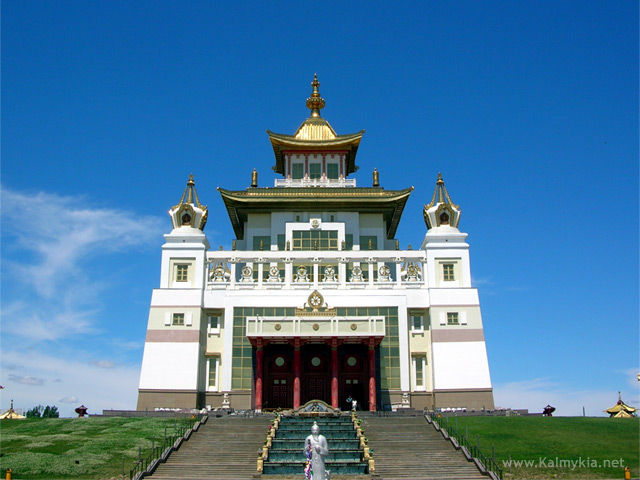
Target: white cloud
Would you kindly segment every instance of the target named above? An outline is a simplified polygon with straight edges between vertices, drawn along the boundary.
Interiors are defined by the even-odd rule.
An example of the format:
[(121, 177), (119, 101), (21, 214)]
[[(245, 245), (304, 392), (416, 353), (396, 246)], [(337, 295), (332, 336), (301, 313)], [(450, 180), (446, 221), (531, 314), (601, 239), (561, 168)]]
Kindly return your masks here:
[[(104, 314), (104, 298), (113, 284), (109, 279), (119, 276), (120, 263), (105, 262), (105, 258), (115, 257), (114, 253), (146, 246), (161, 239), (166, 224), (160, 217), (142, 216), (135, 212), (92, 206), (85, 198), (44, 193), (29, 194), (4, 188), (1, 193), (2, 205), (3, 247), (2, 270), (4, 297), (1, 313), (3, 347), (0, 381), (6, 388), (2, 391), (2, 405), (7, 407), (10, 399), (15, 399), (16, 408), (28, 409), (37, 404), (45, 405), (60, 402), (61, 415), (74, 416), (73, 408), (80, 398), (94, 414), (106, 408), (135, 409), (139, 368), (97, 356), (95, 346), (78, 342), (78, 336), (99, 332), (103, 326), (99, 323)], [(117, 342), (107, 337), (93, 337), (121, 352), (117, 343), (123, 343), (125, 351), (134, 347), (125, 340)], [(104, 269), (98, 273), (96, 264), (102, 265)]]
[[(496, 406), (515, 408), (527, 408), (531, 412), (541, 412), (544, 406), (550, 404), (556, 408), (555, 415), (564, 416), (571, 416), (582, 415), (583, 406), (587, 416), (602, 416), (607, 415), (602, 411), (614, 405), (617, 400), (617, 391), (601, 389), (597, 390), (577, 390), (565, 387), (546, 379), (533, 379), (517, 382), (494, 385), (494, 396)], [(622, 391), (622, 396), (626, 403), (636, 406), (640, 405), (640, 390), (636, 384), (634, 388), (627, 388)]]
[(98, 361), (90, 361), (89, 364), (95, 366), (99, 368), (108, 369), (114, 368), (116, 364), (112, 361), (108, 360), (100, 360)]
[(89, 260), (115, 252), (142, 246), (160, 237), (164, 225), (159, 217), (142, 216), (132, 212), (106, 208), (93, 208), (82, 197), (64, 196), (40, 192), (32, 195), (2, 188), (2, 218), (5, 238), (5, 257), (3, 261), (3, 276), (25, 283), (26, 288), (14, 291), (11, 300), (2, 306), (3, 332), (26, 338), (32, 342), (57, 340), (68, 336), (92, 332), (96, 330), (95, 319), (100, 312), (99, 298), (102, 291), (107, 288), (106, 275), (98, 276)]
[(72, 395), (73, 396), (67, 396), (59, 400), (60, 403), (67, 403), (72, 404), (79, 403), (79, 401), (77, 397)]
[(14, 374), (8, 374), (8, 381), (24, 385), (36, 386), (40, 386), (44, 384), (44, 379), (36, 377), (16, 375)]
[[(57, 383), (47, 382), (47, 388), (34, 389), (30, 386), (8, 383), (2, 391), (2, 407), (7, 409), (10, 399), (14, 399), (16, 408), (28, 409), (37, 404), (50, 405), (58, 402), (62, 416), (75, 416), (73, 409), (76, 405), (70, 400), (81, 397), (83, 402), (89, 409), (89, 413), (100, 413), (104, 409), (135, 409), (137, 394), (139, 371), (139, 365), (117, 365), (109, 369), (100, 368), (82, 360), (62, 358), (40, 352), (31, 352), (27, 355), (17, 350), (5, 350), (3, 354), (3, 361), (22, 364), (23, 374), (28, 377), (61, 379)], [(0, 383), (4, 385), (5, 377), (1, 374)], [(69, 395), (72, 391), (76, 395)]]

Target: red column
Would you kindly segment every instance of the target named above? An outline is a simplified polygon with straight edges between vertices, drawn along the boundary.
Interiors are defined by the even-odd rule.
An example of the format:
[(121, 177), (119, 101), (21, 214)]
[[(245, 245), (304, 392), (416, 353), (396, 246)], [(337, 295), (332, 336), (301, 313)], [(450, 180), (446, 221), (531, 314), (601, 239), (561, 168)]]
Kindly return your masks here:
[(331, 369), (332, 373), (331, 380), (331, 400), (333, 408), (338, 408), (339, 404), (338, 393), (338, 360), (337, 339), (333, 337), (331, 348)]
[(375, 353), (375, 347), (372, 339), (370, 342), (368, 353), (369, 369), (369, 407), (370, 411), (376, 411), (376, 376)]
[(257, 343), (256, 356), (256, 369), (255, 392), (255, 410), (262, 410), (263, 382), (263, 357), (264, 353), (261, 339), (258, 339)]
[(298, 337), (294, 341), (294, 372), (293, 395), (293, 408), (296, 409), (300, 407), (300, 397), (301, 387), (300, 382), (301, 368), (301, 364), (300, 341)]

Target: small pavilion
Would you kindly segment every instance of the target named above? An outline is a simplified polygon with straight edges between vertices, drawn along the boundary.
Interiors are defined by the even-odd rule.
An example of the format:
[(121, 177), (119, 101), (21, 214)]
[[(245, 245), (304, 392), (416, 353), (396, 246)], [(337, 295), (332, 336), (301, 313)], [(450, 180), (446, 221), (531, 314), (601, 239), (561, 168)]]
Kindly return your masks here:
[(635, 413), (637, 409), (630, 406), (626, 404), (622, 401), (620, 392), (618, 392), (618, 399), (617, 403), (613, 406), (604, 411), (610, 415), (610, 417), (621, 418), (630, 418), (635, 417)]
[(26, 417), (17, 413), (14, 409), (13, 406), (13, 400), (11, 400), (11, 404), (9, 409), (1, 414), (0, 415), (0, 419), (25, 419)]

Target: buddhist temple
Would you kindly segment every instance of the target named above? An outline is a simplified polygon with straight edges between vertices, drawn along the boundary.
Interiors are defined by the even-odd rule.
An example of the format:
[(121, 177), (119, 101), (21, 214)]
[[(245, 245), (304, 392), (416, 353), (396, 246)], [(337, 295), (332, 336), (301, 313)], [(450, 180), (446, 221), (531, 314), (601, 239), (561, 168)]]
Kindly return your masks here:
[[(443, 408), (492, 409), (494, 404), (478, 291), (472, 286), (467, 234), (460, 230), (461, 207), (453, 202), (442, 174), (421, 175), (431, 167), (422, 163), (408, 176), (418, 184), (384, 188), (380, 181), (385, 168), (395, 168), (392, 158), (371, 169), (365, 186), (359, 185), (357, 155), (365, 131), (340, 135), (322, 115), (325, 104), (316, 75), (306, 105), (310, 112), (292, 135), (266, 131), (273, 155), (271, 184), (259, 185), (258, 170), (270, 166), (265, 162), (246, 175), (250, 186), (240, 191), (217, 187), (229, 218), (208, 219), (217, 225), (229, 220), (233, 235), (228, 250), (211, 249), (205, 231), (209, 209), (199, 201), (194, 176), (190, 176), (179, 202), (169, 210), (172, 228), (162, 246), (159, 286), (152, 293), (138, 394), (138, 409), (191, 408), (224, 408), (261, 410), (297, 408), (311, 400), (321, 400), (333, 408), (350, 409), (353, 398), (361, 408), (373, 411), (407, 408)], [(396, 233), (410, 195), (415, 191), (427, 200), (435, 180), (435, 191), (422, 213), (426, 224), (413, 241), (420, 249), (402, 248)], [(406, 213), (418, 217), (419, 210)]]

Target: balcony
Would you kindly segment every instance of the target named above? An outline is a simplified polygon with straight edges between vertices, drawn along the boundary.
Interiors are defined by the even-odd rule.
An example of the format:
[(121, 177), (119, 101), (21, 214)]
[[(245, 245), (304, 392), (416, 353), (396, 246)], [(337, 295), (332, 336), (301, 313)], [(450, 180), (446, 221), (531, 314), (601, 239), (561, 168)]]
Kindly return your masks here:
[(332, 337), (345, 338), (354, 338), (361, 337), (382, 339), (385, 335), (385, 317), (364, 318), (360, 317), (328, 317), (324, 318), (315, 316), (299, 316), (297, 317), (247, 317), (246, 322), (247, 338), (294, 338), (298, 337), (311, 338), (317, 337), (322, 338)]
[(390, 250), (358, 251), (211, 251), (207, 253), (207, 289), (305, 289), (322, 287), (324, 289), (369, 289), (420, 288), (425, 286), (426, 260), (425, 251), (407, 250), (402, 251)]
[(330, 179), (326, 178), (314, 179), (307, 178), (297, 179), (286, 178), (284, 179), (275, 179), (274, 186), (277, 187), (356, 187), (356, 179)]

